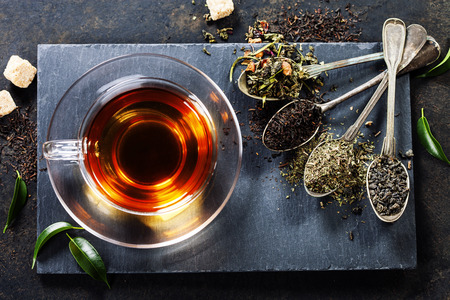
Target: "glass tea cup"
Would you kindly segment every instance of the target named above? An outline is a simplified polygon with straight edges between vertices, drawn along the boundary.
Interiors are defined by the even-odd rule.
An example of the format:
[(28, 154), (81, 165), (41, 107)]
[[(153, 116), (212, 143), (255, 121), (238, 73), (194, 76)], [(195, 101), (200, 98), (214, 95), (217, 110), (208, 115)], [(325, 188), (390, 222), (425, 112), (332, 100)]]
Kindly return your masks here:
[[(81, 225), (94, 234), (106, 240), (123, 246), (149, 248), (168, 245), (181, 241), (198, 232), (214, 219), (227, 202), (236, 183), (241, 163), (242, 147), (237, 119), (227, 98), (215, 84), (202, 72), (183, 62), (166, 56), (151, 54), (136, 54), (116, 58), (94, 67), (73, 84), (60, 101), (52, 118), (43, 151), (53, 188), (67, 212)], [(226, 151), (218, 151), (219, 142)], [(88, 99), (96, 99), (92, 104)]]

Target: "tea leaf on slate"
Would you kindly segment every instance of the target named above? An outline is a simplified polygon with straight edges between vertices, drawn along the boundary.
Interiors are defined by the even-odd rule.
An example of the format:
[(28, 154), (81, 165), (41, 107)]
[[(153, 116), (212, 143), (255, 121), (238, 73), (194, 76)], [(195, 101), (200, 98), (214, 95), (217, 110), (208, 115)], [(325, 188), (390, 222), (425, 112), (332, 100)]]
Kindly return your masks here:
[(25, 183), (22, 179), (19, 172), (17, 171), (16, 171), (18, 176), (16, 179), (13, 197), (10, 205), (6, 224), (4, 228), (3, 233), (5, 233), (7, 228), (17, 216), (26, 203), (27, 197), (27, 188)]
[(55, 235), (63, 231), (71, 229), (84, 229), (81, 227), (75, 227), (70, 224), (71, 223), (65, 222), (57, 222), (50, 225), (40, 233), (39, 237), (37, 239), (35, 246), (32, 265), (32, 269), (33, 269), (36, 262), (37, 256), (39, 251), (48, 240)]
[(428, 122), (424, 115), (424, 111), (422, 107), (422, 117), (418, 120), (417, 127), (418, 134), (420, 142), (431, 155), (437, 158), (450, 164), (450, 162), (447, 158), (440, 144), (434, 137), (431, 132)]
[(418, 76), (417, 77), (417, 78), (432, 77), (440, 75), (444, 73), (450, 69), (450, 48), (445, 58), (436, 66), (427, 72)]
[(251, 59), (258, 60), (258, 59), (254, 57), (256, 55), (265, 50), (275, 44), (273, 42), (264, 46), (258, 50), (252, 53), (248, 54), (248, 56), (243, 56), (237, 57), (235, 61), (233, 63), (230, 69), (229, 77), (229, 81), (232, 82), (232, 78), (234, 69), (236, 65), (240, 60), (247, 59)]
[(81, 237), (72, 238), (67, 234), (70, 239), (69, 248), (73, 256), (81, 268), (89, 275), (93, 278), (97, 280), (105, 282), (108, 286), (110, 288), (106, 275), (106, 269), (104, 264), (99, 254), (95, 248), (85, 239)]

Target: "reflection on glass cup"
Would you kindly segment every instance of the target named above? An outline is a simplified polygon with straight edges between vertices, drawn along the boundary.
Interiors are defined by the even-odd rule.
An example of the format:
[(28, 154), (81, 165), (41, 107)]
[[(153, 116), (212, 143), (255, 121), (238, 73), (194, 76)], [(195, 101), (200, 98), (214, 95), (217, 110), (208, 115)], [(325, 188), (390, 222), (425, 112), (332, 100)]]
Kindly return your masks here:
[(170, 245), (192, 236), (208, 225), (224, 207), (236, 184), (242, 160), (242, 143), (238, 122), (231, 105), (221, 90), (202, 72), (183, 62), (166, 56), (153, 54), (135, 54), (115, 58), (98, 65), (86, 73), (71, 86), (60, 101), (52, 117), (43, 151), (52, 185), (63, 207), (79, 224), (95, 235), (110, 242), (128, 247), (151, 248)]

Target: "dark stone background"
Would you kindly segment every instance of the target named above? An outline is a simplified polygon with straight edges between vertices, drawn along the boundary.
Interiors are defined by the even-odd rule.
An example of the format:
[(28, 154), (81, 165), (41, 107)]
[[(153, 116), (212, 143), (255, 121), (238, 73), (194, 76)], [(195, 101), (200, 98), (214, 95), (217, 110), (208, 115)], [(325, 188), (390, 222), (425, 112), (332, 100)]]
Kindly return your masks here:
[[(222, 273), (122, 275), (109, 275), (112, 290), (84, 275), (38, 275), (31, 268), (31, 261), (36, 234), (36, 182), (28, 183), (30, 198), (20, 217), (5, 234), (0, 234), (0, 299), (61, 298), (232, 298), (354, 298), (397, 298), (442, 299), (450, 297), (449, 285), (450, 281), (449, 187), (448, 165), (430, 156), (419, 143), (414, 129), (413, 135), (418, 259), (417, 270), (394, 271)], [(214, 33), (216, 28), (232, 26), (235, 30), (229, 42), (243, 42), (247, 26), (254, 22), (254, 16), (271, 20), (282, 11), (282, 4), (287, 6), (296, 2), (274, 0), (246, 1), (235, 0), (235, 11), (230, 17), (207, 25), (201, 16), (208, 11), (202, 0), (193, 5), (190, 0), (182, 1), (62, 1), (12, 0), (0, 2), (0, 70), (4, 70), (10, 55), (17, 54), (36, 65), (37, 44), (80, 43), (191, 43), (202, 42), (202, 28)], [(357, 0), (351, 2), (353, 11), (360, 14), (361, 42), (381, 41), (381, 30), (384, 20), (389, 17), (400, 17), (406, 24), (419, 23), (440, 43), (445, 56), (449, 46), (448, 36), (450, 3), (444, 0), (436, 1), (404, 0), (395, 1), (377, 0)], [(413, 124), (420, 116), (420, 110), (423, 106), (434, 135), (450, 155), (448, 90), (449, 74), (429, 79), (417, 79), (411, 76), (411, 100)], [(8, 89), (19, 106), (32, 108), (32, 118), (36, 119), (36, 81), (27, 89), (16, 88), (0, 75), (0, 89)], [(14, 173), (1, 171), (0, 180), (0, 224), (5, 222), (14, 184)], [(325, 7), (344, 9), (348, 1), (297, 1), (303, 10)], [(4, 163), (11, 157), (1, 157)]]

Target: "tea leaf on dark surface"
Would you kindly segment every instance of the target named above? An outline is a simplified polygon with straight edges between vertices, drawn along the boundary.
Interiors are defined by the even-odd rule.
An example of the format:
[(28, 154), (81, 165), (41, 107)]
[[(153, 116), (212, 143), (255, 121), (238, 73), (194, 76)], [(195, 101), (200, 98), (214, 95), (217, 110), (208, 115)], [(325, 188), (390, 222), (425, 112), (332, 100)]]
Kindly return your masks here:
[(447, 158), (440, 144), (434, 137), (431, 132), (428, 122), (424, 115), (424, 111), (422, 107), (422, 115), (417, 124), (417, 130), (420, 142), (431, 155), (441, 160), (450, 164), (450, 162)]
[(248, 54), (248, 56), (243, 56), (237, 57), (235, 61), (233, 63), (230, 69), (229, 80), (231, 83), (232, 81), (232, 76), (234, 69), (236, 65), (240, 60), (246, 59), (250, 59), (259, 60), (255, 56), (265, 50), (274, 45), (274, 43), (270, 43), (266, 45), (252, 53)]
[(40, 233), (39, 237), (37, 239), (35, 246), (32, 265), (32, 269), (33, 269), (36, 262), (37, 256), (39, 251), (48, 240), (55, 235), (63, 231), (71, 229), (84, 229), (81, 227), (75, 227), (70, 224), (71, 223), (65, 222), (57, 222), (50, 225)]
[(16, 180), (15, 185), (13, 197), (10, 205), (6, 224), (4, 228), (3, 233), (5, 233), (8, 227), (17, 216), (26, 203), (27, 197), (27, 188), (25, 183), (20, 175), (18, 171), (16, 171), (18, 176)]
[(69, 248), (73, 256), (81, 268), (89, 275), (93, 278), (97, 280), (105, 282), (108, 286), (110, 288), (106, 275), (106, 269), (104, 264), (99, 254), (95, 248), (85, 239), (81, 237), (72, 238), (67, 234), (70, 239)]
[(419, 78), (432, 77), (440, 75), (444, 73), (450, 69), (450, 48), (445, 58), (436, 66), (427, 72), (416, 77)]

